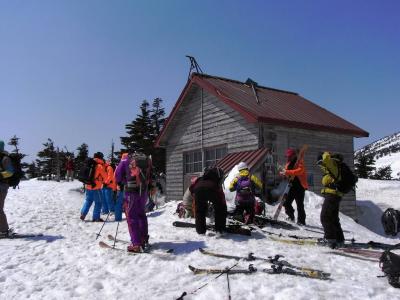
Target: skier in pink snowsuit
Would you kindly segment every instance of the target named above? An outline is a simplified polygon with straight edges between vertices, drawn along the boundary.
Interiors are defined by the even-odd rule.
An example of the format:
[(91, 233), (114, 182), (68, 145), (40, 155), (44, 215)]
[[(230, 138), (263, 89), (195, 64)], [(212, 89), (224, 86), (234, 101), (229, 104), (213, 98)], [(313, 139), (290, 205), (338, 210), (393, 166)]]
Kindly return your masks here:
[(142, 252), (148, 242), (148, 226), (147, 217), (145, 213), (145, 206), (147, 199), (147, 189), (148, 183), (145, 175), (147, 170), (141, 170), (136, 164), (135, 157), (131, 158), (127, 155), (123, 155), (119, 164), (116, 169), (115, 174), (116, 180), (119, 186), (123, 187), (125, 199), (125, 211), (132, 244), (128, 246), (127, 250), (131, 252)]

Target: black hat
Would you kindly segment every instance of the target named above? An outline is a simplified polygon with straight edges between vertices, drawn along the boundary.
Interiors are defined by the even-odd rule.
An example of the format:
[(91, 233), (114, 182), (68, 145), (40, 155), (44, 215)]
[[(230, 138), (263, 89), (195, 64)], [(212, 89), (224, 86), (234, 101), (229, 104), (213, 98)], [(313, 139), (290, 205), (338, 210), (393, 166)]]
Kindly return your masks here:
[(101, 152), (97, 152), (94, 154), (94, 158), (96, 158), (103, 159), (104, 157), (103, 153)]

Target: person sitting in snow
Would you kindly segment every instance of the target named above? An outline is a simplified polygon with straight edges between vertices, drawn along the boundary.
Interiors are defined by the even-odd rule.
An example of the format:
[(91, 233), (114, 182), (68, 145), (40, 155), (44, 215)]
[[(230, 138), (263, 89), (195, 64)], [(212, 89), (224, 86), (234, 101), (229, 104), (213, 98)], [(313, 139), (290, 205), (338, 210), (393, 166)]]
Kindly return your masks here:
[(136, 154), (121, 159), (121, 161), (117, 167), (115, 174), (118, 185), (124, 185), (125, 209), (130, 237), (131, 237), (131, 244), (126, 248), (130, 252), (143, 252), (146, 247), (147, 247), (149, 238), (148, 231), (148, 223), (145, 211), (145, 207), (148, 195), (148, 188), (151, 178), (149, 177), (151, 170), (141, 170), (137, 164), (137, 159)]
[(217, 167), (213, 167), (205, 170), (203, 175), (196, 180), (190, 187), (190, 192), (194, 194), (195, 204), (195, 214), (196, 232), (203, 235), (206, 231), (206, 217), (208, 209), (208, 202), (212, 203), (214, 208), (215, 228), (216, 231), (221, 233), (225, 231), (226, 224), (227, 208), (224, 193), (222, 189), (222, 184), (224, 176), (223, 170)]
[(257, 189), (261, 190), (263, 186), (261, 180), (257, 176), (250, 174), (249, 168), (245, 162), (240, 162), (238, 165), (238, 169), (239, 173), (231, 182), (228, 189), (232, 192), (236, 191), (235, 203), (236, 207), (234, 215), (238, 215), (243, 216), (245, 224), (253, 223), (255, 212), (255, 206), (256, 202), (255, 197), (255, 190)]
[(287, 198), (284, 203), (285, 211), (288, 217), (291, 221), (295, 221), (294, 214), (294, 210), (292, 206), (293, 201), (296, 200), (297, 212), (297, 225), (305, 225), (306, 215), (304, 207), (304, 202), (305, 192), (308, 188), (307, 175), (304, 163), (304, 159), (300, 159), (298, 162), (296, 151), (290, 147), (286, 152), (287, 164), (286, 162), (285, 168), (280, 174), (291, 178), (291, 184), (290, 189), (288, 193)]
[(339, 170), (336, 160), (332, 158), (330, 152), (325, 152), (319, 155), (317, 163), (321, 168), (323, 172), (322, 182), (323, 188), (321, 192), (324, 198), (320, 216), (321, 223), (324, 229), (324, 236), (330, 248), (337, 248), (344, 244), (344, 236), (339, 217), (339, 210), (340, 204), (343, 194), (336, 189), (335, 184), (336, 178), (340, 179)]

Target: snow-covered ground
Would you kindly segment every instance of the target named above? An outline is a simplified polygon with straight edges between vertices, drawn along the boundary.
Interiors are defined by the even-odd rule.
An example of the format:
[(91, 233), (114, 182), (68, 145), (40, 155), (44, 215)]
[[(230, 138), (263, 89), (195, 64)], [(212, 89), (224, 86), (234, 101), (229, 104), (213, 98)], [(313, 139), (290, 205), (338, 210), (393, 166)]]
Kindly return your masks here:
[(390, 165), (392, 170), (392, 178), (400, 178), (400, 152), (396, 152), (398, 153), (392, 153), (388, 155), (382, 157), (376, 158), (375, 165), (375, 166), (377, 170), (380, 168)]
[(381, 217), (383, 212), (390, 207), (400, 210), (400, 181), (371, 180), (367, 179), (359, 179), (356, 192), (357, 201), (358, 217), (359, 223), (376, 233), (380, 235), (385, 236), (383, 228), (381, 224)]
[[(10, 190), (4, 207), (10, 223), (18, 232), (42, 232), (44, 237), (21, 240), (0, 240), (0, 299), (177, 299), (183, 291), (190, 292), (207, 282), (211, 283), (186, 299), (228, 299), (226, 275), (211, 281), (216, 275), (193, 275), (188, 268), (189, 264), (201, 267), (226, 267), (234, 265), (234, 261), (202, 255), (197, 249), (201, 247), (220, 252), (241, 255), (251, 252), (264, 257), (281, 253), (290, 263), (321, 269), (332, 274), (332, 281), (323, 281), (285, 275), (270, 275), (260, 272), (250, 275), (230, 275), (231, 299), (397, 299), (400, 292), (389, 285), (386, 278), (376, 278), (382, 274), (377, 263), (333, 255), (325, 247), (289, 245), (269, 240), (267, 235), (257, 231), (250, 237), (230, 235), (220, 237), (196, 234), (194, 229), (175, 228), (170, 224), (178, 218), (173, 214), (177, 203), (169, 203), (149, 215), (150, 242), (162, 249), (174, 248), (174, 253), (158, 255), (149, 254), (129, 255), (125, 252), (100, 248), (95, 237), (102, 224), (79, 221), (79, 212), (84, 198), (77, 190), (80, 186), (79, 182), (62, 183), (31, 180), (20, 183), (20, 190)], [(400, 186), (366, 182), (361, 180), (358, 189), (359, 199), (370, 200), (390, 206), (397, 204), (395, 193), (399, 194)], [(375, 240), (392, 243), (396, 241), (378, 235), (341, 214), (341, 221), (347, 237), (363, 241)], [(322, 198), (308, 191), (306, 197), (307, 222), (313, 229), (320, 228), (319, 217)], [(108, 222), (103, 229), (101, 240), (106, 241), (107, 234), (114, 234), (118, 223)], [(270, 231), (320, 237), (319, 234), (303, 230), (289, 232), (269, 227)], [(118, 237), (128, 241), (127, 225), (123, 222), (119, 227)], [(255, 261), (255, 266), (260, 269), (267, 268), (269, 264)], [(247, 262), (240, 262), (238, 266), (247, 267)], [(125, 248), (125, 244), (117, 243), (118, 247)], [(273, 208), (269, 207), (268, 213), (272, 214)]]

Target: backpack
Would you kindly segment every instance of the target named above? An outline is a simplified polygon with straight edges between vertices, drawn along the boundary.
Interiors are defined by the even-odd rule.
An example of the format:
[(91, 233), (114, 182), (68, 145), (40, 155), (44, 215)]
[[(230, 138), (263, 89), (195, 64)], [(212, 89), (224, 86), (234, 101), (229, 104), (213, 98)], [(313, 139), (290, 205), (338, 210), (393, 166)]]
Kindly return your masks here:
[(92, 158), (87, 158), (79, 172), (78, 176), (78, 180), (85, 184), (92, 185), (96, 184), (95, 183), (95, 177), (96, 165), (97, 165), (96, 161)]
[(340, 179), (335, 178), (335, 186), (338, 191), (344, 194), (345, 194), (353, 190), (358, 180), (358, 177), (354, 175), (354, 174), (349, 167), (343, 160), (343, 156), (339, 154), (334, 154), (333, 156), (332, 154), (332, 159), (336, 162), (338, 169), (339, 173), (339, 177)]
[(128, 166), (129, 170), (127, 170), (127, 183), (125, 187), (125, 191), (130, 192), (137, 192), (142, 193), (142, 191), (147, 190), (151, 188), (152, 180), (152, 163), (151, 156), (147, 157), (141, 153), (135, 153), (132, 158), (136, 161), (136, 166), (139, 168), (140, 172), (137, 176), (131, 176), (131, 165)]
[(400, 256), (394, 253), (390, 252), (390, 250), (385, 250), (382, 254), (379, 260), (379, 265), (384, 274), (388, 277), (388, 280), (389, 284), (396, 288), (400, 288)]
[(389, 235), (396, 236), (399, 231), (400, 212), (392, 208), (388, 208), (383, 214), (381, 218), (382, 225), (386, 234)]
[(241, 176), (238, 178), (237, 187), (236, 189), (239, 194), (244, 195), (249, 195), (253, 193), (253, 189), (251, 180), (250, 175), (248, 176)]
[(8, 185), (14, 189), (19, 185), (20, 181), (24, 176), (25, 172), (22, 171), (21, 162), (21, 158), (19, 154), (15, 153), (11, 153), (11, 154), (6, 155), (2, 154), (0, 157), (0, 161), (1, 160), (6, 156), (10, 158), (11, 164), (14, 171), (12, 176), (8, 178), (4, 179), (4, 180)]

